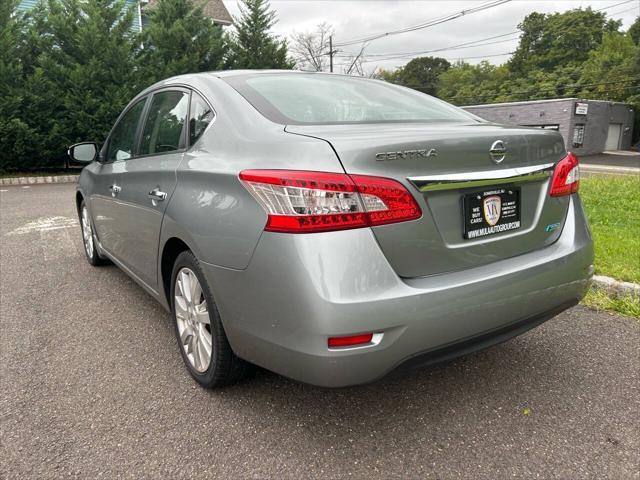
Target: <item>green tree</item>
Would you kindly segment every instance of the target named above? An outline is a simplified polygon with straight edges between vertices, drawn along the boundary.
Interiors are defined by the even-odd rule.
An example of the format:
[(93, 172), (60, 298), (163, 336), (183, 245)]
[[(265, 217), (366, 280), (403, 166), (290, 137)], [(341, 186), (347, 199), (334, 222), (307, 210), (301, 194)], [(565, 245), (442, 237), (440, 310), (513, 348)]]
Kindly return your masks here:
[(17, 144), (25, 144), (24, 140), (29, 138), (33, 132), (16, 114), (21, 108), (25, 70), (30, 68), (29, 59), (23, 59), (24, 48), (26, 44), (23, 32), (25, 25), (23, 17), (17, 13), (17, 0), (0, 2), (0, 171), (6, 171), (15, 165), (16, 156), (21, 156), (25, 153), (17, 149)]
[(583, 85), (579, 95), (585, 98), (608, 100), (627, 103), (633, 106), (635, 110), (634, 142), (637, 142), (640, 137), (640, 45), (633, 42), (632, 31), (625, 33), (611, 33), (605, 34), (601, 45), (596, 49), (589, 52), (589, 57), (583, 67), (579, 84)]
[(525, 75), (532, 70), (539, 69), (549, 72), (562, 65), (579, 64), (587, 59), (589, 52), (599, 46), (605, 33), (617, 31), (621, 25), (619, 21), (607, 20), (605, 12), (597, 12), (589, 8), (571, 10), (561, 13), (546, 14), (535, 12), (528, 14), (518, 27), (522, 32), (519, 45), (509, 63), (510, 70), (514, 73), (521, 75)]
[(136, 91), (133, 52), (137, 45), (131, 34), (132, 11), (124, 9), (124, 1), (100, 0), (48, 0), (39, 4), (27, 17), (22, 29), (25, 57), (33, 59), (33, 65), (24, 65), (22, 83), (19, 93), (13, 95), (18, 104), (7, 120), (16, 129), (8, 140), (11, 144), (7, 151), (12, 152), (12, 161), (4, 164), (3, 169), (23, 169), (47, 166), (61, 166), (68, 145), (81, 140), (102, 140), (120, 112)]
[(421, 91), (430, 95), (436, 95), (440, 75), (447, 71), (451, 65), (446, 59), (438, 57), (419, 57), (413, 59), (404, 66), (391, 73), (386, 72), (382, 73), (383, 77), (388, 81), (410, 87)]
[(584, 86), (579, 94), (584, 97), (610, 100), (615, 101), (625, 101), (632, 90), (640, 85), (640, 65), (639, 56), (640, 48), (634, 44), (630, 34), (616, 33), (609, 33), (604, 36), (602, 44), (596, 49), (589, 52), (589, 57), (583, 66), (580, 84)]
[(240, 7), (241, 13), (240, 17), (234, 19), (236, 30), (229, 38), (230, 50), (227, 65), (232, 68), (261, 69), (292, 69), (295, 62), (288, 58), (287, 46), (286, 41), (279, 39), (270, 32), (277, 21), (275, 12), (271, 10), (268, 0), (241, 0)]
[(387, 70), (383, 68), (379, 68), (373, 74), (372, 78), (386, 81), (390, 83), (397, 83), (395, 79), (396, 79), (396, 74), (397, 70)]
[(628, 31), (628, 33), (631, 37), (635, 45), (640, 45), (640, 16), (637, 16), (633, 24), (631, 26)]
[(509, 73), (506, 66), (495, 66), (487, 61), (474, 65), (464, 62), (458, 62), (441, 74), (439, 80), (437, 96), (449, 102), (460, 105), (488, 103), (496, 101), (506, 101), (508, 97), (507, 93), (511, 91), (513, 87), (509, 79)]
[(149, 13), (149, 20), (141, 36), (142, 47), (138, 60), (144, 84), (151, 84), (160, 79), (181, 74), (215, 70), (222, 68), (226, 48), (221, 27), (214, 24), (211, 19), (203, 15), (202, 8), (195, 8), (189, 0), (160, 0)]

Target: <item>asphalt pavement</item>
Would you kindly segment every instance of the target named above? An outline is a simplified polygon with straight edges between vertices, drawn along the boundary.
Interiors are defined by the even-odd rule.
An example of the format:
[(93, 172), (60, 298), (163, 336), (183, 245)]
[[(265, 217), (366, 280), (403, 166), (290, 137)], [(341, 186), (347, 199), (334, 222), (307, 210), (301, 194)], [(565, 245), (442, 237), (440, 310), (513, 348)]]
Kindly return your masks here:
[(640, 152), (626, 151), (614, 151), (610, 152), (605, 152), (600, 154), (580, 157), (581, 173), (594, 174), (627, 175), (640, 175)]
[(73, 198), (73, 184), (2, 187), (0, 194), (0, 478), (117, 478), (399, 478), (640, 478), (640, 321), (576, 307), (528, 333), (499, 346), (443, 364), (355, 388), (328, 390), (300, 384), (262, 370), (238, 386), (216, 391), (203, 390), (192, 381), (183, 366), (168, 314), (115, 266), (91, 267), (84, 258)]
[(610, 151), (595, 155), (581, 156), (580, 160), (582, 164), (597, 165), (615, 167), (640, 168), (640, 152), (628, 151)]

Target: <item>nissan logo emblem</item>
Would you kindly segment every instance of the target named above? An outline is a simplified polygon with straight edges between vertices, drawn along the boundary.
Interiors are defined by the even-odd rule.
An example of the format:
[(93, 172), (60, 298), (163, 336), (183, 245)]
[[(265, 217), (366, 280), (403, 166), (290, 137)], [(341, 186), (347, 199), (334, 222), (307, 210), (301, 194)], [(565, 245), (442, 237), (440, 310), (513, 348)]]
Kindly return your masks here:
[(502, 140), (496, 140), (491, 146), (489, 153), (491, 158), (494, 163), (499, 164), (504, 160), (506, 156), (507, 150)]

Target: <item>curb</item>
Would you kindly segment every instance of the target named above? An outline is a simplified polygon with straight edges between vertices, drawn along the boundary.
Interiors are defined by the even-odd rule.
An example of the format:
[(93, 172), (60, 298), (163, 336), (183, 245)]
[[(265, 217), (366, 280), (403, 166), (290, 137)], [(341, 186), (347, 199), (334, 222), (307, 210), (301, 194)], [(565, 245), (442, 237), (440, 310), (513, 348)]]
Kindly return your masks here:
[(610, 277), (597, 275), (594, 275), (592, 279), (592, 286), (597, 290), (601, 290), (616, 298), (628, 296), (635, 296), (640, 297), (640, 284), (618, 281)]
[(75, 183), (79, 180), (79, 175), (58, 175), (54, 176), (44, 176), (22, 177), (16, 177), (0, 178), (0, 185), (23, 185), (44, 184), (67, 183)]
[(611, 166), (595, 164), (581, 163), (580, 170), (587, 173), (601, 174), (624, 175), (640, 175), (640, 168), (633, 167), (629, 167)]

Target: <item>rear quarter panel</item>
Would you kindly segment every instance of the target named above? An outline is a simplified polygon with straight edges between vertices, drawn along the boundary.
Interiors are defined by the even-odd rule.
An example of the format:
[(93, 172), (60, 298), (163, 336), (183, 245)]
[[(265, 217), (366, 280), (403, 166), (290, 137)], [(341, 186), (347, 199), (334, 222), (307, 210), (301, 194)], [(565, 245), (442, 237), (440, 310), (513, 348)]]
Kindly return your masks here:
[(283, 127), (264, 118), (234, 90), (221, 80), (211, 76), (210, 81), (194, 80), (194, 85), (209, 101), (216, 113), (215, 119), (201, 138), (186, 154), (177, 172), (177, 186), (166, 211), (160, 242), (161, 248), (172, 237), (181, 238), (192, 249), (199, 260), (214, 265), (235, 269), (243, 269), (247, 267), (267, 220), (266, 214), (240, 182), (238, 175), (244, 169), (289, 169), (343, 172), (342, 166), (328, 143), (322, 140), (286, 134)]

